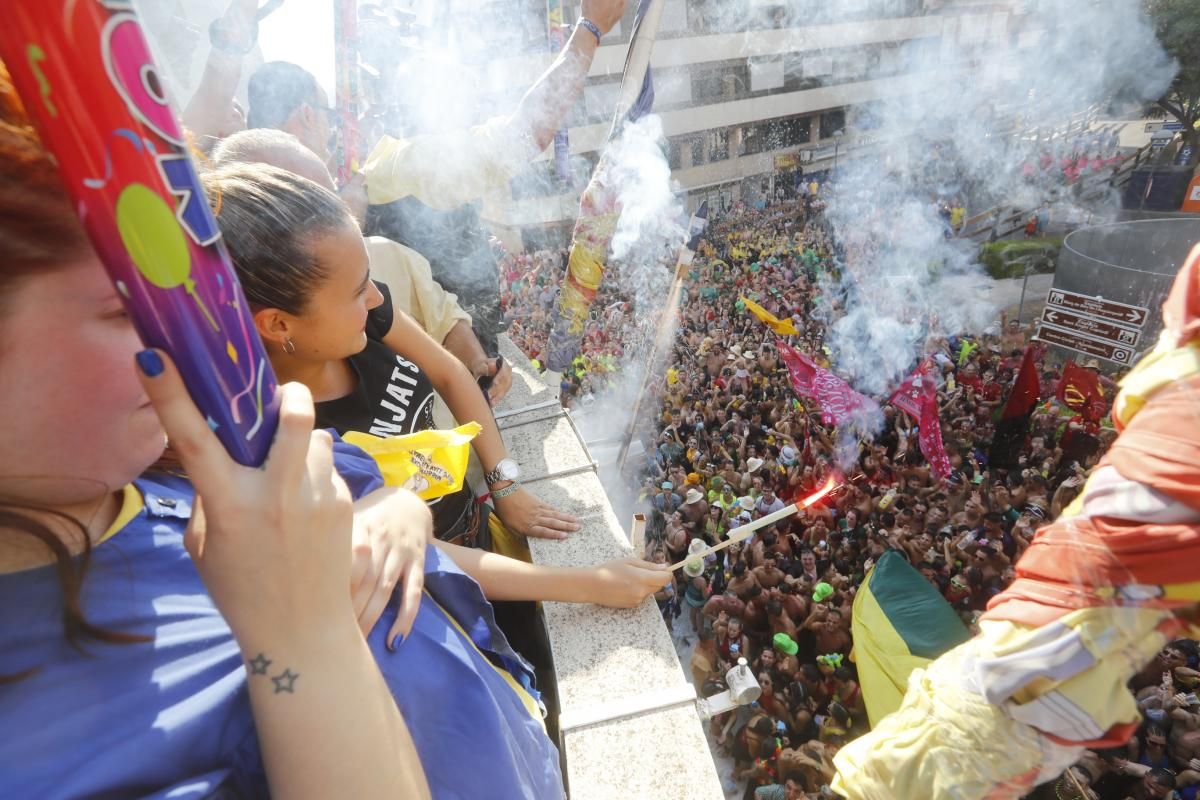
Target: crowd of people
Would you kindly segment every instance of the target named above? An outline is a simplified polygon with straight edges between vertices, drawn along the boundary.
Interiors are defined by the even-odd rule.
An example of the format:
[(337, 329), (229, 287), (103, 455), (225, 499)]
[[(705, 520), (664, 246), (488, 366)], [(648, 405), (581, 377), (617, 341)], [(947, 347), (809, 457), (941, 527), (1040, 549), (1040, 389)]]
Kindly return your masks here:
[[(687, 278), (674, 346), (661, 377), (634, 485), (651, 516), (646, 558), (664, 564), (684, 560), (693, 540), (716, 545), (732, 530), (814, 493), (834, 475), (842, 485), (831, 498), (710, 557), (699, 575), (684, 574), (655, 595), (665, 622), (689, 646), (691, 674), (698, 694), (722, 691), (726, 673), (744, 658), (763, 691), (757, 702), (713, 720), (710, 737), (715, 751), (733, 759), (726, 790), (765, 799), (828, 796), (836, 751), (869, 726), (852, 652), (853, 604), (866, 575), (886, 551), (897, 551), (933, 586), (971, 631), (986, 605), (1014, 579), (1014, 565), (1040, 529), (1070, 504), (1116, 434), (1097, 407), (1084, 414), (1057, 396), (1064, 370), (1017, 322), (1002, 318), (982, 335), (930, 340), (926, 355), (935, 366), (941, 427), (952, 471), (936, 480), (918, 445), (918, 424), (882, 397), (883, 428), (846, 465), (839, 431), (823, 423), (819, 407), (794, 392), (774, 334), (745, 308), (745, 297), (798, 329), (784, 340), (823, 366), (831, 366), (817, 307), (822, 273), (837, 270), (837, 250), (815, 196), (756, 209), (739, 207), (712, 220)], [(1088, 754), (1072, 772), (1032, 795), (1057, 798), (1195, 797), (1200, 702), (1191, 692), (1200, 678), (1200, 650), (1191, 639), (1173, 642), (1131, 684), (1148, 716), (1128, 749)], [(564, 404), (588, 406), (613, 378), (638, 300), (606, 285), (597, 300), (581, 354), (563, 380)], [(508, 256), (513, 264), (535, 263), (536, 269), (505, 285), (511, 334), (536, 363), (545, 340), (555, 289), (565, 262), (565, 250)], [(989, 463), (998, 420), (1030, 345), (1036, 367), (1038, 402), (1010, 469)], [(1120, 375), (1101, 374), (1096, 360), (1083, 363), (1110, 402)]]
[[(727, 673), (744, 661), (762, 690), (758, 701), (712, 720), (712, 743), (734, 761), (728, 788), (768, 800), (829, 796), (836, 750), (868, 727), (853, 654), (854, 597), (879, 558), (900, 553), (969, 627), (1013, 577), (1013, 566), (1040, 527), (1070, 504), (1113, 436), (1094, 416), (1053, 398), (1059, 369), (1038, 353), (1039, 404), (1012, 468), (992, 463), (997, 415), (1023, 362), (1028, 333), (1004, 320), (994, 332), (929, 342), (951, 471), (935, 479), (907, 413), (884, 401), (881, 429), (846, 460), (844, 432), (828, 426), (811, 399), (794, 394), (776, 339), (746, 305), (749, 300), (796, 327), (786, 343), (834, 371), (817, 305), (840, 261), (817, 185), (793, 198), (715, 212), (687, 275), (674, 347), (654, 393), (631, 479), (651, 518), (645, 557), (558, 571), (529, 563), (524, 537), (565, 538), (579, 523), (523, 489), (490, 410), (512, 379), (496, 352), (501, 306), (513, 339), (540, 368), (567, 252), (497, 254), (480, 225), (475, 200), (510, 179), (547, 145), (579, 94), (600, 38), (622, 18), (624, 0), (584, 0), (582, 23), (511, 115), (457, 133), (380, 139), (368, 152), (365, 175), (333, 191), (328, 98), (299, 66), (273, 61), (251, 75), (247, 117), (232, 98), (260, 18), (255, 0), (234, 0), (209, 31), (214, 50), (184, 119), (205, 160), (202, 180), (262, 345), (283, 387), (280, 429), (262, 470), (233, 463), (192, 401), (168, 353), (143, 347), (14, 84), (0, 68), (0, 323), (6, 391), (0, 402), (0, 723), (23, 734), (0, 743), (4, 793), (14, 796), (563, 797), (558, 751), (546, 732), (524, 632), (533, 600), (631, 607), (654, 595), (665, 621), (686, 643), (697, 693), (721, 692)], [(1200, 774), (1200, 647), (1177, 639), (1131, 682), (1148, 720), (1126, 750), (1091, 753), (1039, 797), (1189, 797)], [(387, 437), (431, 430), (437, 402), (481, 430), (472, 445), (486, 479), (435, 499), (392, 485), (363, 450), (312, 429)], [(561, 381), (565, 406), (588, 406), (619, 379), (630, 352), (645, 352), (647, 310), (615, 284), (602, 287), (579, 355)], [(825, 500), (672, 578), (664, 565), (832, 482), (839, 488)], [(464, 158), (452, 171), (436, 156), (449, 148)], [(964, 214), (958, 203), (944, 211), (951, 230)], [(471, 769), (461, 769), (461, 742), (471, 742)]]

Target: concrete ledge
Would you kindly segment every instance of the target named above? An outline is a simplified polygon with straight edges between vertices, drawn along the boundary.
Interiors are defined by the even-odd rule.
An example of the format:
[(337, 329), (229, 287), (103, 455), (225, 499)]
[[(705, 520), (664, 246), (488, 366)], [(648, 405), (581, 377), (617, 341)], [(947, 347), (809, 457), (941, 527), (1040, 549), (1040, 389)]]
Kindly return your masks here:
[[(692, 686), (681, 668), (673, 643), (654, 603), (647, 601), (636, 609), (620, 610), (545, 602), (543, 609), (557, 682), (560, 720), (568, 726), (559, 736), (569, 794), (572, 800), (611, 800), (615, 798), (645, 798), (691, 800), (723, 800), (724, 794), (694, 702)], [(536, 494), (550, 504), (579, 516), (582, 529), (564, 542), (530, 540), (532, 556), (537, 563), (560, 566), (596, 564), (632, 553), (622, 521), (615, 516), (584, 444), (567, 412), (553, 406), (535, 407), (557, 398), (557, 387), (548, 387), (528, 366), (528, 360), (503, 336), (500, 350), (514, 368), (514, 387), (497, 410), (499, 427), (509, 450)]]

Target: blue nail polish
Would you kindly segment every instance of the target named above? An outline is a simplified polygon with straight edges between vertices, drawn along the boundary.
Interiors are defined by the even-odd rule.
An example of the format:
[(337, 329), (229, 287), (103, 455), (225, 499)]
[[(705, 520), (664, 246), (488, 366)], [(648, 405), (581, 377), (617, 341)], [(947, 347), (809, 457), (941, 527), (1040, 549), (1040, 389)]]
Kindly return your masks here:
[(403, 642), (404, 638), (404, 634), (397, 634), (391, 641), (388, 645), (388, 649), (393, 651)]
[(148, 377), (156, 377), (162, 373), (164, 369), (164, 365), (160, 356), (155, 350), (147, 349), (136, 354), (136, 362), (143, 373)]

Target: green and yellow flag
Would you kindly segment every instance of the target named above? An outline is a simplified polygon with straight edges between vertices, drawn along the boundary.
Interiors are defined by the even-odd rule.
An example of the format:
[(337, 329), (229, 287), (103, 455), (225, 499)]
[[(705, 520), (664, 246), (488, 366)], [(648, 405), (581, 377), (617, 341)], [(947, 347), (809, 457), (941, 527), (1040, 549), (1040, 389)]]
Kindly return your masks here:
[(945, 598), (911, 566), (898, 551), (890, 550), (884, 553), (864, 581), (854, 600), (852, 630), (854, 646), (852, 656), (857, 666), (860, 682), (871, 726), (900, 707), (910, 673), (970, 638), (969, 632)]
[(798, 335), (799, 333), (792, 319), (780, 320), (760, 305), (743, 296), (740, 300), (749, 311), (778, 335)]

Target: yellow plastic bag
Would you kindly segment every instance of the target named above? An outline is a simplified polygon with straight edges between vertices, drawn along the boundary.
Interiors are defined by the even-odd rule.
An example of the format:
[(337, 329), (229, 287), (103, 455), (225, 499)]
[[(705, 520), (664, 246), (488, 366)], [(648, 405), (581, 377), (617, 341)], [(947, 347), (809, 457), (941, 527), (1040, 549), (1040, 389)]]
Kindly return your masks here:
[(425, 500), (432, 500), (457, 491), (462, 488), (470, 453), (470, 442), (482, 429), (478, 423), (472, 422), (451, 430), (426, 430), (411, 434), (384, 438), (361, 432), (349, 432), (342, 436), (343, 440), (364, 450), (375, 460), (381, 471), (386, 485), (408, 488)]

